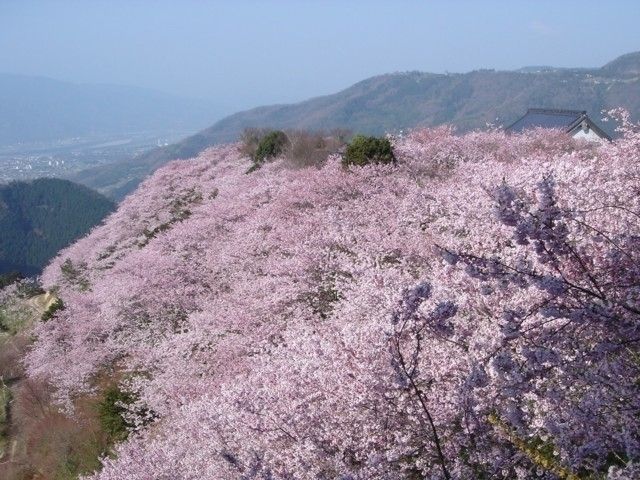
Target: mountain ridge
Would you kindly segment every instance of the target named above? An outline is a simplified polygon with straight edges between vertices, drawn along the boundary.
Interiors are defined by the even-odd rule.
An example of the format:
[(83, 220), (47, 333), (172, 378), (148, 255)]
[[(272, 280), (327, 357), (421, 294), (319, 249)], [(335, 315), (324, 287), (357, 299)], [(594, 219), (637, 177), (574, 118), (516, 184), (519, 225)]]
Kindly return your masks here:
[[(597, 120), (602, 110), (622, 106), (628, 109), (634, 118), (640, 117), (640, 51), (620, 56), (599, 68), (555, 68), (538, 72), (479, 70), (463, 73), (441, 74), (415, 71), (383, 74), (362, 80), (336, 93), (312, 98), (298, 103), (261, 106), (227, 116), (209, 127), (175, 144), (149, 151), (133, 159), (80, 172), (72, 179), (98, 189), (113, 198), (122, 198), (146, 176), (167, 161), (194, 156), (208, 146), (235, 141), (243, 129), (249, 127), (264, 127), (286, 129), (322, 129), (345, 128), (359, 133), (380, 134), (423, 126), (452, 124), (462, 132), (484, 127), (487, 123), (507, 125), (518, 118), (530, 107), (564, 108), (586, 110)], [(119, 176), (118, 171), (128, 171), (129, 175)]]

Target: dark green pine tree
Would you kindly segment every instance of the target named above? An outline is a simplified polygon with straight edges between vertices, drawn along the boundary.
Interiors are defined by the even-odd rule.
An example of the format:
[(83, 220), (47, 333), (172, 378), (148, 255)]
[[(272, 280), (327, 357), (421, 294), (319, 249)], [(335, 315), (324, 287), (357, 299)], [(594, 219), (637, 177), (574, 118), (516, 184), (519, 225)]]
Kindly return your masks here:
[(24, 275), (37, 275), (47, 263), (59, 250), (85, 234), (115, 208), (114, 203), (97, 192), (78, 184), (65, 180), (44, 178), (26, 182), (14, 182), (0, 186), (0, 274), (10, 272), (19, 272)]

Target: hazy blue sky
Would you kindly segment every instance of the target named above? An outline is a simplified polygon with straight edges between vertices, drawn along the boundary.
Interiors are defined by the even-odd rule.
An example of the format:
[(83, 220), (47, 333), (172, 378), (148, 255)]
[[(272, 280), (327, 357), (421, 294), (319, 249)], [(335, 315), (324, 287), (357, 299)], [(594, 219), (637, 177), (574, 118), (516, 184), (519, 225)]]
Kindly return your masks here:
[(140, 85), (187, 96), (210, 98), (232, 110), (268, 103), (290, 102), (333, 92), (372, 75), (396, 71), (461, 72), (479, 68), (511, 69), (526, 65), (599, 66), (621, 54), (640, 49), (640, 1), (543, 0), (463, 1), (288, 1), (108, 0), (58, 1), (0, 0), (0, 71), (41, 75), (65, 80)]

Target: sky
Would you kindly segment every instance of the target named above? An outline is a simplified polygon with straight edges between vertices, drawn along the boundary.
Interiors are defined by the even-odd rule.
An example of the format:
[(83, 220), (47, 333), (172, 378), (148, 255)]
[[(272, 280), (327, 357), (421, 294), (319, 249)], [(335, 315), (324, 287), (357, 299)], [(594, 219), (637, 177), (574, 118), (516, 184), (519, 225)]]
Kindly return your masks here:
[(464, 72), (480, 68), (513, 69), (528, 65), (577, 66), (600, 66), (624, 53), (640, 50), (640, 0), (597, 1), (521, 0), (364, 1), (262, 0), (211, 1), (201, 0), (107, 0), (58, 1), (0, 0), (0, 72), (45, 76), (80, 83), (108, 83), (136, 85), (183, 96), (212, 100), (228, 112), (266, 104), (287, 103), (336, 92), (370, 76), (397, 71)]

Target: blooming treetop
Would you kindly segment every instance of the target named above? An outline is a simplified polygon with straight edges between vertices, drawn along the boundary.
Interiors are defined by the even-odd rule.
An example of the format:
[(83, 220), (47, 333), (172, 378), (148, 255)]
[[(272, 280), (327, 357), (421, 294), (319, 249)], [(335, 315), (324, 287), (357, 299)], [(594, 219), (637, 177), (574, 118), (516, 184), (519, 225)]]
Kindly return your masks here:
[(75, 395), (94, 389), (96, 375), (116, 370), (122, 373), (122, 386), (137, 396), (130, 415), (134, 431), (94, 477), (101, 480), (163, 478), (427, 478), (431, 479), (632, 478), (638, 474), (640, 394), (640, 136), (627, 121), (623, 138), (607, 146), (579, 143), (559, 133), (540, 131), (510, 136), (496, 130), (456, 136), (447, 128), (416, 131), (393, 141), (398, 164), (345, 168), (332, 156), (323, 167), (291, 171), (278, 160), (247, 176), (248, 162), (233, 145), (209, 149), (194, 160), (174, 162), (156, 172), (99, 227), (60, 254), (42, 274), (45, 287), (57, 290), (67, 308), (36, 328), (37, 341), (27, 360), (30, 375), (46, 377), (58, 387), (59, 400), (71, 407)]

